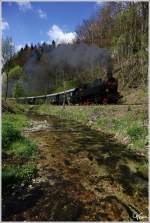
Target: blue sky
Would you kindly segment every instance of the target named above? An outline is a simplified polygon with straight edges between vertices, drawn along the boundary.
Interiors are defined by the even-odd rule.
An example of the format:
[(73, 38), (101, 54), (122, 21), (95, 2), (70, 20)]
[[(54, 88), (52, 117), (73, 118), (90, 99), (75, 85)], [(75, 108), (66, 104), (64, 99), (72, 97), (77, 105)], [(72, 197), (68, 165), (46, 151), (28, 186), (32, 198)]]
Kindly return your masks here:
[(51, 42), (54, 38), (58, 43), (63, 42), (70, 42), (74, 39), (76, 35), (75, 30), (78, 25), (84, 20), (82, 19), (87, 19), (91, 16), (94, 15), (100, 5), (95, 2), (31, 2), (21, 3), (11, 2), (13, 3), (7, 2), (2, 2), (2, 21), (3, 37), (11, 36), (15, 44), (19, 48), (27, 43), (31, 43), (35, 44), (42, 41), (48, 42), (49, 41)]

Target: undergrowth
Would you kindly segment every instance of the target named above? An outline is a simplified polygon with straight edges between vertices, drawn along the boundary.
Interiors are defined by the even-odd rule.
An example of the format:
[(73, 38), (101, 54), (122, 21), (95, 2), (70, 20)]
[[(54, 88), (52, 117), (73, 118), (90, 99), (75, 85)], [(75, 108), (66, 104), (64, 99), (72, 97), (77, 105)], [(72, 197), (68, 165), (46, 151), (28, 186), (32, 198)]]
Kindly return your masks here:
[(3, 160), (2, 171), (2, 182), (5, 186), (5, 187), (22, 182), (28, 181), (30, 177), (34, 174), (36, 170), (36, 166), (33, 163), (34, 157), (35, 159), (36, 149), (36, 144), (32, 142), (28, 139), (23, 136), (21, 132), (22, 132), (22, 129), (28, 125), (28, 121), (27, 117), (21, 114), (14, 114), (10, 113), (6, 112), (8, 113), (3, 113), (2, 120), (2, 156)]

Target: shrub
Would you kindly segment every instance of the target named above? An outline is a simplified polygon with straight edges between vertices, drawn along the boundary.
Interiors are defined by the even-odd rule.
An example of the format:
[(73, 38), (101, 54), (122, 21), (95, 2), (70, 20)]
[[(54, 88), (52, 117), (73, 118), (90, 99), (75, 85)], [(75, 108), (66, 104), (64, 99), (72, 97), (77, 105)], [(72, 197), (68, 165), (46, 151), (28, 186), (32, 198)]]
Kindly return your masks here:
[(23, 71), (22, 67), (21, 67), (18, 65), (17, 65), (11, 69), (8, 74), (9, 79), (14, 79), (12, 78), (17, 79), (18, 79), (23, 75)]
[(20, 82), (16, 82), (13, 88), (13, 96), (16, 98), (20, 97), (24, 95), (24, 91), (21, 83)]

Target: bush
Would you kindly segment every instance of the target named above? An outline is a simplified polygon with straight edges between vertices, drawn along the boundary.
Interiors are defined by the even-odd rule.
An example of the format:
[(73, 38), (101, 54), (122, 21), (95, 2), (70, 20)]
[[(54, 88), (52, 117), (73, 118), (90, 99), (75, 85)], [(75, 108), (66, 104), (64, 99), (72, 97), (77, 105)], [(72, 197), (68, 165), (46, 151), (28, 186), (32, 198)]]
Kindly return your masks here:
[(24, 95), (24, 91), (21, 83), (20, 82), (16, 82), (13, 88), (13, 97), (17, 98), (23, 96)]
[(17, 65), (11, 69), (8, 74), (9, 79), (18, 79), (23, 75), (23, 71), (22, 67), (21, 67), (18, 65)]

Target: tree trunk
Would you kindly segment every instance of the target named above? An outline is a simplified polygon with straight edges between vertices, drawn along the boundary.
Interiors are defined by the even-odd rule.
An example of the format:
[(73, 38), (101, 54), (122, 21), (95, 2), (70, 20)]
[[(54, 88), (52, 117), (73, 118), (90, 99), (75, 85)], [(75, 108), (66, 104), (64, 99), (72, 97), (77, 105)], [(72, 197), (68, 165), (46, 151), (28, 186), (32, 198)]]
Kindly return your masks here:
[(6, 101), (8, 94), (8, 73), (6, 71), (6, 87), (5, 100)]

